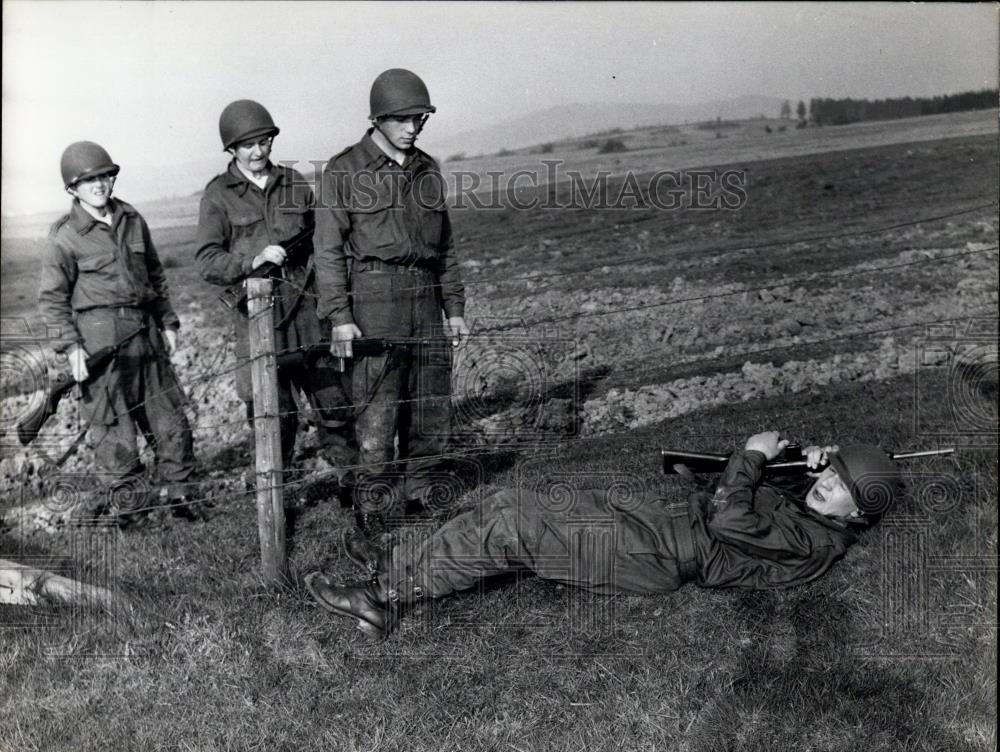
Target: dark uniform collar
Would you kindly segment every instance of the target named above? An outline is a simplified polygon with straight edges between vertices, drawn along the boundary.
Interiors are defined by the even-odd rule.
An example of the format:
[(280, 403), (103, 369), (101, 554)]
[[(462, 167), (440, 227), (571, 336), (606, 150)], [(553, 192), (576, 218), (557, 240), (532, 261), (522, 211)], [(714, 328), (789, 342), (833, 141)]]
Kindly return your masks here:
[[(394, 160), (379, 147), (372, 137), (374, 126), (366, 131), (359, 144), (364, 160), (364, 167), (378, 167), (387, 162), (399, 166)], [(412, 170), (416, 165), (426, 163), (430, 158), (417, 147), (413, 147), (407, 154), (401, 169)]]
[[(96, 226), (104, 223), (97, 219), (84, 208), (78, 198), (74, 199), (70, 210), (69, 223), (78, 234), (83, 235), (87, 233)], [(132, 206), (112, 198), (108, 201), (112, 212), (110, 226), (115, 228), (123, 216), (127, 215), (131, 216), (136, 213)]]

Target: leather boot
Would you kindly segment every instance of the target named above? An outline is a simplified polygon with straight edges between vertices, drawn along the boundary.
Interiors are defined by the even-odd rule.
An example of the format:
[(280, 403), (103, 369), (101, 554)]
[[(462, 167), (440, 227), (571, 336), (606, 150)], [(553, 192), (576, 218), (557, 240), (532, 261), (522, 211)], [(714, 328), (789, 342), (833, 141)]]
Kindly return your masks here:
[(352, 562), (372, 575), (378, 571), (378, 558), (392, 545), (392, 536), (388, 531), (383, 517), (380, 513), (363, 511), (355, 507), (355, 527), (343, 530), (341, 541), (346, 554)]
[(395, 629), (398, 619), (398, 613), (395, 602), (391, 601), (386, 591), (375, 577), (367, 583), (356, 583), (342, 586), (334, 584), (327, 576), (320, 572), (313, 572), (305, 577), (305, 585), (312, 596), (321, 607), (335, 614), (358, 620), (357, 628), (369, 637), (384, 638)]

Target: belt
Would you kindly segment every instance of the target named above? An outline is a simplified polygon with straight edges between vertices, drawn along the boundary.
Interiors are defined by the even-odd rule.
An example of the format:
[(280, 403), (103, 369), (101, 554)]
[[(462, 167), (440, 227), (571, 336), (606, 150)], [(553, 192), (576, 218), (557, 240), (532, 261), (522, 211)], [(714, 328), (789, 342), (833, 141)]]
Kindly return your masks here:
[(699, 569), (691, 522), (687, 504), (673, 504), (667, 506), (669, 517), (673, 524), (670, 525), (675, 544), (674, 548), (681, 582), (688, 582), (696, 580), (699, 574)]
[(409, 264), (404, 264), (385, 261), (378, 259), (367, 259), (357, 260), (353, 261), (352, 268), (352, 272), (364, 272), (368, 271), (375, 272), (406, 273), (428, 273), (434, 271), (427, 262), (420, 261)]
[(108, 312), (119, 318), (135, 318), (140, 317), (144, 318), (150, 314), (146, 308), (138, 306), (98, 306), (78, 312), (82, 314), (102, 312)]

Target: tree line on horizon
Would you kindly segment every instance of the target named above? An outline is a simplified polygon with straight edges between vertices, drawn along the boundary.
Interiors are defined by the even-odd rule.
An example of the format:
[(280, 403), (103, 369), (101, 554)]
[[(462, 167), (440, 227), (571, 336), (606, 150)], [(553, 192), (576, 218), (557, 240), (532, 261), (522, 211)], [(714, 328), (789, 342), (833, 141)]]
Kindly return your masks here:
[[(908, 97), (873, 100), (863, 99), (812, 98), (809, 103), (809, 120), (818, 125), (840, 125), (857, 122), (887, 120), (926, 115), (932, 115), (963, 111), (988, 109), (998, 107), (998, 88), (929, 97)], [(804, 114), (804, 103), (799, 102), (798, 113), (801, 120)]]

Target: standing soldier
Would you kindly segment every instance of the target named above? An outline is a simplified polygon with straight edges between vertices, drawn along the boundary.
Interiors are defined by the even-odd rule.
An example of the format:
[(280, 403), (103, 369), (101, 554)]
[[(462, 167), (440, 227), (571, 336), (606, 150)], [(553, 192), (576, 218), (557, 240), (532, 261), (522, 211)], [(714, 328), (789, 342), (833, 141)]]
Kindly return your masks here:
[[(275, 339), (278, 356), (286, 355), (278, 369), (278, 386), (282, 455), (287, 469), (293, 456), (298, 420), (294, 391), (303, 390), (318, 415), (320, 436), (326, 458), (340, 469), (354, 461), (349, 445), (348, 403), (340, 372), (331, 358), (288, 357), (305, 354), (305, 348), (319, 344), (322, 334), (317, 316), (313, 264), (314, 197), (311, 188), (300, 173), (288, 167), (273, 164), (270, 159), (273, 142), (279, 131), (265, 107), (252, 100), (237, 100), (226, 106), (218, 124), (223, 148), (234, 157), (225, 171), (209, 182), (202, 196), (195, 254), (204, 280), (222, 286), (240, 285), (249, 275), (266, 272), (274, 279)], [(239, 397), (245, 402), (247, 418), (253, 427), (253, 397), (249, 362), (249, 325), (245, 305), (235, 306), (232, 316), (237, 357), (236, 386)]]
[[(74, 380), (81, 384), (83, 415), (88, 424), (98, 466), (108, 475), (111, 499), (128, 499), (133, 511), (144, 505), (147, 499), (137, 445), (138, 430), (153, 441), (162, 496), (168, 501), (181, 499), (195, 465), (191, 430), (183, 409), (183, 396), (169, 359), (176, 348), (179, 319), (170, 304), (166, 279), (146, 222), (132, 206), (111, 196), (119, 169), (105, 149), (93, 142), (83, 141), (67, 146), (60, 161), (64, 188), (74, 199), (69, 213), (53, 224), (42, 263), (39, 297), (40, 314), (51, 331), (58, 332), (53, 349), (67, 356)], [(88, 371), (86, 359), (100, 349), (116, 348), (111, 363), (94, 374)], [(112, 500), (113, 509), (124, 522), (126, 515)], [(185, 501), (175, 511), (188, 511)]]
[[(358, 484), (353, 497), (357, 530), (347, 532), (343, 542), (350, 558), (370, 565), (385, 527), (385, 517), (398, 502), (426, 503), (450, 428), (451, 354), (448, 347), (397, 347), (380, 351), (355, 352), (351, 342), (361, 337), (395, 340), (442, 340), (442, 311), (453, 338), (469, 334), (464, 318), (464, 292), (453, 247), (443, 181), (437, 163), (414, 145), (430, 114), (436, 111), (423, 80), (406, 69), (390, 69), (377, 76), (370, 91), (371, 126), (360, 141), (331, 158), (324, 172), (316, 236), (319, 316), (332, 324), (331, 353), (338, 358), (354, 358), (351, 394), (357, 410), (355, 429), (360, 452)], [(398, 459), (406, 464), (400, 478), (391, 471), (398, 431)]]

